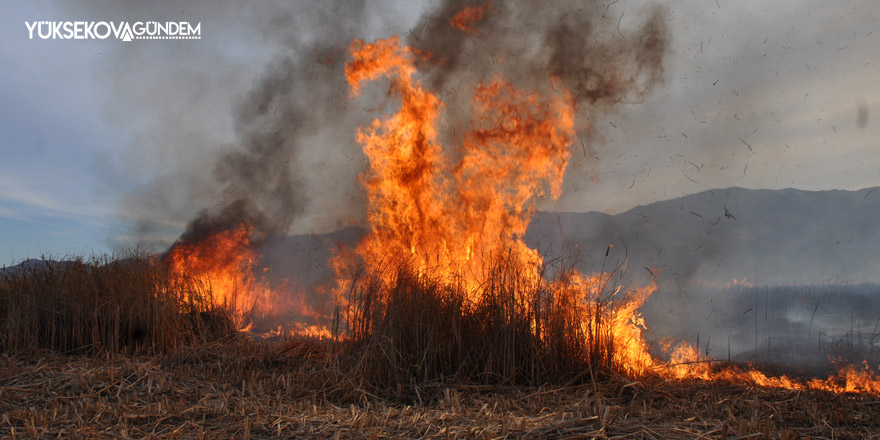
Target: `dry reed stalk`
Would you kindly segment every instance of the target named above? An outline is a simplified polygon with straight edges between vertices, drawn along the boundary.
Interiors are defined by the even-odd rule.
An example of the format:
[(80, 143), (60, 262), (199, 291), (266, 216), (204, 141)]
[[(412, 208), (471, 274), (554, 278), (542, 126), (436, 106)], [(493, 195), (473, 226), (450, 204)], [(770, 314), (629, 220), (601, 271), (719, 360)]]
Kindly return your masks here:
[(623, 295), (615, 299), (616, 272), (601, 275), (598, 283), (587, 286), (577, 284), (570, 269), (556, 269), (552, 278), (545, 273), (547, 268), (531, 268), (515, 255), (506, 255), (487, 263), (483, 271), (481, 284), (474, 290), (460, 280), (462, 275), (419, 271), (406, 259), (388, 261), (378, 273), (358, 273), (346, 298), (345, 322), (362, 375), (379, 387), (396, 387), (428, 382), (473, 382), (491, 384), (508, 384), (581, 383), (591, 380), (595, 372), (609, 372), (622, 367), (614, 364), (614, 336), (611, 330), (612, 315), (617, 302), (629, 300)]
[(0, 352), (19, 353), (43, 349), (74, 353), (148, 353), (161, 352), (187, 345), (232, 336), (236, 333), (228, 312), (213, 305), (210, 292), (191, 280), (172, 276), (164, 266), (149, 256), (133, 254), (121, 258), (95, 257), (89, 261), (79, 259), (56, 262), (47, 260), (16, 271), (6, 271), (0, 274)]

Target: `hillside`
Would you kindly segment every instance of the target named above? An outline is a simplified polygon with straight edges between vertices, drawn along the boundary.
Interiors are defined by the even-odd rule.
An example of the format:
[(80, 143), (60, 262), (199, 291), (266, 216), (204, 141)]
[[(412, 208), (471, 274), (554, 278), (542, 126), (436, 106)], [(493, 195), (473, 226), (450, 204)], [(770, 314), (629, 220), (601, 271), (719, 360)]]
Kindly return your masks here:
[(662, 268), (663, 280), (683, 286), (695, 281), (724, 283), (744, 278), (759, 284), (799, 284), (876, 282), (880, 277), (876, 250), (880, 242), (880, 228), (876, 227), (880, 212), (880, 190), (869, 188), (856, 191), (752, 190), (739, 188), (708, 191), (635, 208), (616, 215), (596, 213), (537, 213), (525, 238), (547, 254), (578, 252), (583, 270), (600, 267), (608, 243), (615, 245), (611, 258), (629, 258), (631, 269)]

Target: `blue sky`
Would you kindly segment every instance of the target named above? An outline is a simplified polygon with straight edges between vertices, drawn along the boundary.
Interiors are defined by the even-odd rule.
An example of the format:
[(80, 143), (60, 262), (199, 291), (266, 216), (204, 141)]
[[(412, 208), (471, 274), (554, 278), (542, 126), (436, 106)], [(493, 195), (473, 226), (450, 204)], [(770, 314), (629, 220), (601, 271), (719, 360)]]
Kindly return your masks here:
[(46, 13), (34, 2), (5, 1), (0, 8), (0, 63), (4, 66), (0, 75), (0, 173), (0, 264), (46, 255), (88, 254), (106, 252), (109, 232), (114, 224), (114, 191), (103, 187), (96, 171), (97, 157), (127, 142), (124, 133), (107, 122), (100, 112), (103, 96), (94, 82), (89, 60), (100, 56), (101, 48), (98, 44), (42, 41), (28, 41), (21, 31), (25, 22)]
[[(276, 54), (298, 50), (287, 35), (265, 30), (282, 8), (298, 7), (289, 33), (304, 41), (322, 25), (320, 8), (308, 2), (251, 4), (245, 13), (235, 2), (152, 2), (100, 1), (66, 2), (6, 0), (0, 2), (0, 181), (0, 265), (36, 256), (100, 253), (145, 239), (132, 231), (141, 219), (163, 226), (153, 243), (168, 243), (194, 213), (216, 202), (211, 176), (213, 154), (236, 143), (234, 106), (252, 87)], [(830, 189), (857, 189), (880, 184), (880, 9), (873, 0), (843, 2), (815, 0), (793, 2), (666, 0), (672, 42), (666, 62), (666, 82), (644, 101), (590, 121), (601, 135), (595, 161), (573, 155), (560, 200), (543, 204), (545, 210), (618, 212), (643, 204), (719, 187)], [(291, 232), (324, 232), (342, 225), (353, 214), (349, 194), (356, 192), (359, 167), (353, 133), (318, 132), (297, 160), (305, 191), (317, 193)], [(144, 18), (162, 20), (179, 17), (202, 22), (203, 41), (186, 43), (28, 40), (25, 20), (135, 20)], [(367, 40), (406, 31), (431, 3), (377, 1), (363, 36)], [(637, 26), (641, 2), (622, 0), (607, 9), (621, 20), (621, 36)], [(856, 120), (860, 108), (869, 112), (868, 126), (860, 127)]]

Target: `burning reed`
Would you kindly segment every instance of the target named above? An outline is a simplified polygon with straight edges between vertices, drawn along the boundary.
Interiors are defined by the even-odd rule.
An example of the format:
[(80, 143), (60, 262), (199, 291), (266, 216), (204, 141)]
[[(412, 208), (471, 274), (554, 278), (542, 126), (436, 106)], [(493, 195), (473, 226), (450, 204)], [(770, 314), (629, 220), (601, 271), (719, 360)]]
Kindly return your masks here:
[(407, 260), (387, 264), (383, 271), (365, 274), (352, 281), (340, 315), (344, 331), (351, 340), (358, 370), (368, 381), (381, 388), (393, 385), (436, 382), (531, 385), (585, 382), (610, 372), (640, 374), (652, 363), (641, 338), (641, 322), (636, 309), (650, 290), (626, 291), (617, 286), (617, 271), (584, 277), (572, 270), (562, 270), (552, 277), (546, 276), (547, 266), (536, 267), (524, 264), (518, 256), (507, 254), (486, 265), (479, 286), (473, 287), (461, 277), (437, 270), (420, 271)]

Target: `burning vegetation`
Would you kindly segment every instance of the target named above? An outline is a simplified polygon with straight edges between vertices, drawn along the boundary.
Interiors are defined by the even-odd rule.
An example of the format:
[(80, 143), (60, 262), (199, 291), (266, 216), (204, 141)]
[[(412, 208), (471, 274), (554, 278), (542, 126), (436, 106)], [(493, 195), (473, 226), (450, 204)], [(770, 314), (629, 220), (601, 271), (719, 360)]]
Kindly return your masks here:
[(264, 313), (272, 308), (272, 291), (265, 283), (260, 281), (255, 274), (257, 261), (259, 256), (250, 246), (253, 227), (243, 223), (233, 230), (221, 230), (208, 235), (202, 241), (194, 242), (180, 243), (171, 250), (166, 257), (171, 272), (175, 277), (184, 278), (189, 277), (192, 282), (202, 285), (205, 290), (212, 292), (212, 299), (218, 307), (230, 310), (240, 328), (246, 328), (248, 318), (255, 313)]
[(467, 6), (463, 9), (454, 15), (449, 24), (454, 27), (463, 31), (472, 32), (471, 24), (477, 22), (482, 21), (487, 13), (491, 12), (492, 8), (491, 2), (487, 2), (483, 4), (475, 6)]
[[(394, 38), (368, 43), (356, 39), (349, 48), (352, 58), (344, 70), (353, 95), (358, 96), (365, 82), (385, 78), (389, 83), (389, 96), (400, 100), (400, 110), (359, 129), (357, 137), (371, 166), (361, 179), (367, 192), (369, 231), (352, 252), (337, 255), (337, 303), (348, 309), (346, 324), (353, 325), (352, 338), (373, 345), (367, 353), (391, 353), (371, 363), (424, 381), (464, 374), (469, 381), (488, 374), (506, 381), (533, 383), (563, 380), (579, 371), (598, 369), (636, 376), (651, 374), (679, 378), (716, 379), (793, 389), (818, 389), (874, 392), (874, 372), (845, 367), (838, 375), (805, 383), (785, 377), (772, 378), (756, 371), (713, 367), (697, 348), (683, 342), (667, 346), (668, 363), (651, 355), (643, 335), (644, 325), (638, 310), (657, 286), (633, 289), (614, 283), (614, 272), (584, 275), (569, 267), (550, 269), (536, 250), (529, 248), (522, 240), (538, 199), (558, 197), (576, 131), (578, 102), (558, 73), (551, 71), (537, 88), (519, 88), (498, 72), (472, 86), (471, 116), (456, 148), (441, 146), (440, 117), (444, 103), (417, 79), (419, 53)], [(650, 33), (636, 60), (661, 44), (656, 33)], [(456, 20), (478, 15), (467, 8), (453, 17), (452, 26), (469, 31)], [(629, 82), (608, 76), (612, 91)], [(436, 355), (441, 346), (459, 355)], [(392, 374), (391, 383), (407, 378)], [(424, 323), (438, 318), (436, 328)], [(597, 99), (596, 90), (585, 96)]]
[[(649, 344), (639, 309), (657, 288), (653, 279), (644, 286), (622, 285), (625, 262), (611, 262), (594, 273), (581, 273), (563, 259), (546, 260), (522, 238), (540, 203), (559, 198), (574, 144), (593, 135), (589, 116), (644, 97), (662, 78), (662, 56), (668, 43), (660, 9), (651, 11), (634, 37), (610, 42), (571, 31), (606, 26), (607, 22), (582, 13), (560, 18), (557, 25), (543, 29), (541, 49), (503, 33), (524, 14), (548, 14), (554, 11), (533, 5), (520, 12), (494, 3), (466, 6), (447, 1), (436, 16), (424, 20), (408, 42), (396, 36), (371, 42), (356, 39), (350, 43), (343, 73), (353, 101), (370, 94), (377, 83), (388, 87), (385, 99), (397, 108), (382, 112), (353, 134), (369, 165), (359, 178), (365, 194), (366, 232), (354, 246), (340, 248), (329, 260), (336, 278), (314, 295), (292, 295), (294, 281), (270, 281), (259, 249), (284, 234), (290, 208), (279, 219), (266, 204), (289, 193), (290, 175), (282, 173), (268, 177), (270, 197), (254, 202), (234, 201), (194, 219), (179, 240), (161, 258), (142, 257), (4, 274), (0, 289), (0, 349), (16, 353), (28, 347), (107, 353), (167, 352), (200, 342), (234, 339), (237, 331), (275, 330), (264, 323), (292, 322), (294, 338), (282, 351), (287, 358), (303, 359), (312, 368), (338, 369), (328, 380), (343, 381), (365, 395), (396, 389), (396, 397), (422, 400), (421, 390), (444, 384), (512, 385), (591, 385), (596, 393), (601, 379), (628, 382), (617, 389), (618, 397), (642, 387), (635, 380), (679, 379), (808, 391), (856, 392), (880, 395), (880, 380), (871, 368), (846, 366), (828, 379), (802, 379), (766, 375), (756, 369), (718, 362), (684, 341), (663, 343), (663, 356)], [(274, 159), (284, 154), (270, 138), (240, 157), (251, 167), (262, 152)], [(611, 411), (604, 405), (603, 427)], [(221, 161), (226, 171), (233, 155)]]
[[(601, 39), (596, 30), (609, 22), (586, 13), (565, 16), (543, 31), (543, 52), (529, 50), (528, 43), (507, 37), (507, 27), (527, 13), (548, 15), (555, 12), (538, 6), (527, 12), (491, 3), (459, 7), (452, 2), (424, 21), (408, 43), (396, 36), (371, 42), (352, 40), (343, 73), (354, 101), (377, 83), (387, 85), (386, 99), (396, 107), (357, 129), (355, 138), (368, 162), (359, 179), (365, 193), (367, 230), (355, 246), (340, 249), (329, 259), (336, 279), (314, 295), (292, 295), (293, 281), (269, 281), (259, 248), (284, 234), (290, 209), (282, 207), (280, 217), (260, 198), (234, 198), (218, 210), (202, 212), (161, 259), (166, 282), (187, 288), (174, 292), (184, 314), (192, 304), (226, 313), (237, 329), (277, 335), (286, 332), (337, 341), (359, 356), (377, 385), (444, 380), (525, 384), (558, 383), (612, 372), (632, 377), (655, 375), (677, 378), (715, 379), (795, 389), (875, 391), (873, 371), (848, 367), (827, 380), (800, 381), (717, 364), (688, 343), (664, 341), (662, 354), (648, 343), (639, 309), (657, 288), (653, 280), (645, 287), (624, 286), (621, 275), (626, 263), (617, 262), (592, 274), (584, 274), (562, 259), (547, 261), (522, 239), (540, 201), (558, 199), (574, 142), (591, 136), (590, 116), (645, 97), (662, 78), (662, 60), (667, 38), (660, 8), (649, 11), (634, 40)], [(219, 169), (239, 177), (226, 181), (229, 196), (260, 183), (244, 173), (266, 155), (282, 155), (274, 140), (259, 136), (246, 155), (225, 155)], [(269, 200), (289, 194), (290, 170), (262, 178), (271, 188)], [(579, 41), (570, 30), (579, 26), (592, 32), (592, 40)], [(235, 167), (231, 161), (237, 157), (247, 166)], [(423, 38), (431, 30), (437, 38)]]
[(117, 258), (94, 258), (90, 261), (81, 259), (60, 262), (29, 260), (31, 264), (0, 274), (0, 350), (5, 353), (38, 353), (46, 349), (71, 354), (155, 354), (213, 341), (223, 340), (236, 337), (237, 332), (228, 309), (218, 306), (219, 302), (214, 300), (212, 291), (188, 278), (181, 278), (152, 256), (135, 254)]

